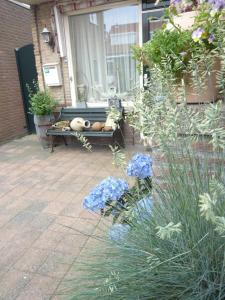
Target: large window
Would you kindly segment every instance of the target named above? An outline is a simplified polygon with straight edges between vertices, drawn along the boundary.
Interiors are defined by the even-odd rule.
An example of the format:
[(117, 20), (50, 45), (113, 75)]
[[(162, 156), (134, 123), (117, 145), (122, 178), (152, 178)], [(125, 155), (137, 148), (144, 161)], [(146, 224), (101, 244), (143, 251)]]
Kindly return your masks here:
[(74, 73), (76, 76), (76, 85), (78, 98), (85, 97), (85, 100), (93, 103), (106, 101), (110, 94), (115, 93), (124, 100), (127, 100), (130, 91), (137, 85), (139, 78), (136, 67), (136, 63), (132, 57), (131, 46), (138, 43), (138, 10), (137, 6), (127, 6), (94, 13), (71, 16), (69, 20)]

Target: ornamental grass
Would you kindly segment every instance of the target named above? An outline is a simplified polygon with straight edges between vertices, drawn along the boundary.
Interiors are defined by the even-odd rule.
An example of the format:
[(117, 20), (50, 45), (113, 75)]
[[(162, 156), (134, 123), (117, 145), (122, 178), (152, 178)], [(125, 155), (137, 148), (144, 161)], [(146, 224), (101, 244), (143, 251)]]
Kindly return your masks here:
[(77, 265), (81, 276), (71, 281), (71, 289), (68, 299), (90, 300), (94, 299), (133, 300), (220, 300), (225, 299), (224, 257), (225, 251), (225, 219), (224, 215), (225, 209), (224, 151), (202, 153), (194, 150), (185, 139), (180, 143), (171, 147), (164, 147), (164, 154), (166, 162), (163, 167), (163, 183), (156, 184), (153, 177), (153, 204), (151, 208), (151, 214), (144, 214), (140, 211), (139, 216), (130, 225), (130, 230), (123, 230), (123, 235), (116, 241), (96, 234), (92, 238), (99, 240), (94, 248), (86, 247)]

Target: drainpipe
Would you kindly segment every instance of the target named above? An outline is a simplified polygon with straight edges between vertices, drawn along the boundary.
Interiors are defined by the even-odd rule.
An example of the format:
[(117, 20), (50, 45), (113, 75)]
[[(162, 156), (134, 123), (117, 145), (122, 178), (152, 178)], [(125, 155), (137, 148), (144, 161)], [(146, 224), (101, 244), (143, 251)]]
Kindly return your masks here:
[(36, 30), (37, 40), (37, 48), (39, 56), (41, 72), (42, 82), (43, 88), (44, 86), (44, 90), (46, 90), (46, 84), (45, 86), (44, 76), (42, 68), (43, 63), (42, 58), (41, 48), (40, 43), (40, 39), (38, 23), (37, 10), (38, 9), (37, 5), (36, 5), (32, 6), (32, 7), (34, 15), (35, 26)]

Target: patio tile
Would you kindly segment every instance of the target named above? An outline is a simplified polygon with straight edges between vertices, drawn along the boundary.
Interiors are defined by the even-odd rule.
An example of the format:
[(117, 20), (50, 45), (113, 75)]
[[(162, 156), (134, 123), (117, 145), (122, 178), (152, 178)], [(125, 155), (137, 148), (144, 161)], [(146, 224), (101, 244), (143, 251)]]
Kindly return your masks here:
[(33, 278), (25, 288), (19, 295), (16, 299), (17, 300), (47, 300), (51, 298), (58, 284), (58, 280), (54, 278), (36, 274)]
[(49, 202), (43, 211), (45, 213), (49, 213), (59, 215), (57, 214), (61, 214), (59, 213), (64, 210), (67, 205), (67, 203), (62, 201), (59, 202), (57, 199), (55, 201)]
[(55, 249), (57, 251), (69, 253), (74, 254), (76, 257), (81, 250), (88, 238), (88, 237), (82, 234), (75, 234), (67, 233), (59, 243)]
[(0, 250), (0, 270), (3, 269), (7, 269), (9, 270), (20, 258), (25, 252), (26, 250), (26, 248), (20, 246), (16, 247), (11, 243), (6, 243), (4, 247)]
[(0, 299), (11, 300), (15, 299), (15, 298), (24, 288), (29, 282), (31, 280), (32, 276), (32, 275), (28, 273), (15, 270), (11, 270), (8, 272), (1, 278), (0, 283)]
[[(80, 273), (77, 268), (82, 255), (88, 249), (95, 247), (97, 240), (89, 236), (102, 234), (96, 227), (100, 219), (99, 215), (83, 210), (82, 203), (84, 198), (96, 184), (109, 175), (121, 176), (121, 171), (116, 169), (112, 165), (111, 152), (105, 148), (95, 147), (94, 152), (90, 153), (84, 151), (80, 145), (72, 145), (66, 148), (62, 146), (57, 147), (54, 153), (50, 155), (49, 150), (42, 150), (35, 136), (27, 136), (27, 137), (13, 141), (0, 147), (0, 181), (1, 185), (0, 194), (0, 300), (43, 300), (47, 299), (60, 300), (69, 299), (65, 292), (71, 285), (71, 279), (76, 278)], [(64, 295), (60, 292), (64, 289)]]
[(48, 276), (56, 278), (63, 278), (69, 269), (74, 260), (74, 254), (70, 254), (63, 252), (55, 251), (51, 253), (50, 254), (42, 265), (39, 269), (38, 272), (39, 274)]
[(53, 250), (63, 238), (64, 237), (63, 233), (51, 230), (47, 229), (49, 230), (44, 231), (39, 237), (35, 242), (32, 246), (40, 249), (51, 249)]
[(24, 253), (24, 254), (17, 262), (14, 266), (14, 268), (21, 271), (32, 272), (32, 273), (37, 271), (46, 259), (49, 252), (47, 250), (32, 248), (31, 248)]
[(50, 214), (46, 214), (42, 213), (43, 214), (36, 215), (33, 220), (30, 224), (31, 227), (39, 230), (43, 230), (43, 231), (47, 229), (50, 225), (50, 224), (54, 222), (55, 218), (55, 216)]

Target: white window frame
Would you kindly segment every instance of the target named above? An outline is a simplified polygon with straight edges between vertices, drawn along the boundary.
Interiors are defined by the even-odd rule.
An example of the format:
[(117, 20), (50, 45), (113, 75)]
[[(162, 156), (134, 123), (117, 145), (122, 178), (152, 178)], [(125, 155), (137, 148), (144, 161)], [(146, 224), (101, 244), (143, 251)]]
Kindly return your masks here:
[[(140, 0), (126, 0), (128, 1), (124, 1), (107, 4), (89, 8), (83, 9), (76, 11), (72, 11), (68, 12), (64, 15), (65, 37), (67, 52), (68, 67), (70, 84), (70, 88), (72, 103), (72, 107), (76, 107), (78, 97), (77, 96), (76, 76), (74, 73), (74, 69), (76, 69), (76, 66), (73, 66), (72, 53), (71, 48), (71, 44), (69, 24), (69, 17), (75, 15), (79, 15), (97, 12), (107, 10), (109, 9), (122, 7), (132, 5), (137, 5), (138, 7), (139, 25), (139, 44), (141, 47), (142, 43), (142, 5)], [(94, 102), (96, 103), (87, 102), (87, 106), (90, 107), (100, 107), (107, 106), (107, 102)], [(132, 101), (126, 103), (128, 107), (132, 106)], [(142, 86), (142, 76), (140, 76), (140, 86)]]

